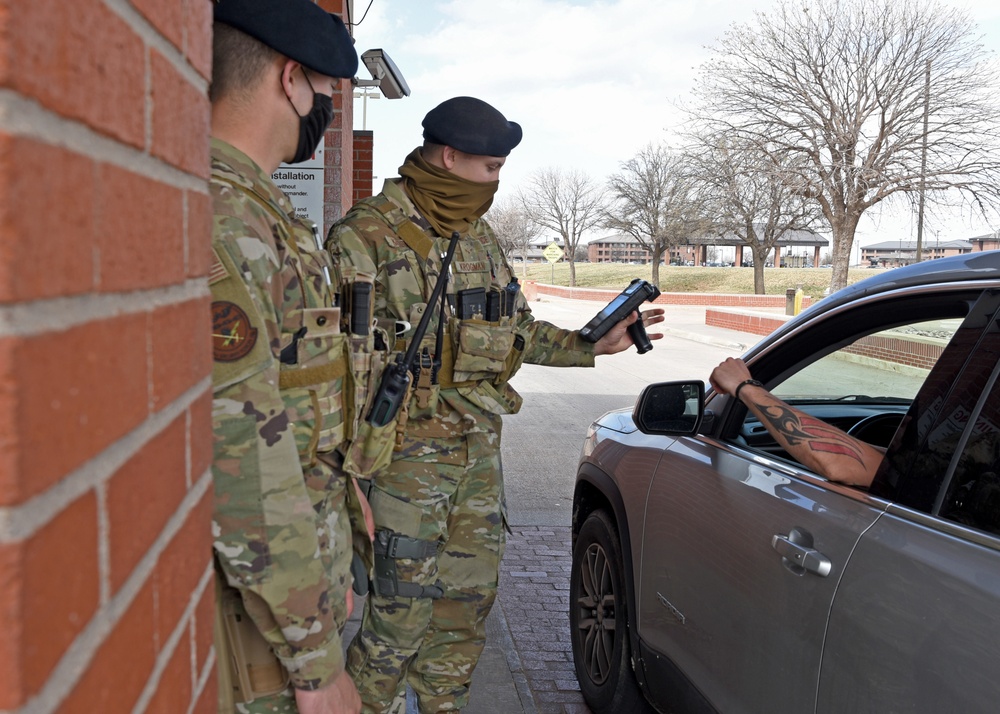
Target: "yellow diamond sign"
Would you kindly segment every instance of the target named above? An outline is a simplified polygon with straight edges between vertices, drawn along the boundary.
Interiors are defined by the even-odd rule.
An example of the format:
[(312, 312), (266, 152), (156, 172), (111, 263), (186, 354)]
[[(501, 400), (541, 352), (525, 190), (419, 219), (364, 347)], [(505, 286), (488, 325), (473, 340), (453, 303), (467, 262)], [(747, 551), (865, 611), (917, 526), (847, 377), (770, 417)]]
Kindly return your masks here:
[(564, 251), (557, 243), (553, 242), (546, 247), (543, 251), (543, 256), (551, 263), (558, 262), (564, 255)]

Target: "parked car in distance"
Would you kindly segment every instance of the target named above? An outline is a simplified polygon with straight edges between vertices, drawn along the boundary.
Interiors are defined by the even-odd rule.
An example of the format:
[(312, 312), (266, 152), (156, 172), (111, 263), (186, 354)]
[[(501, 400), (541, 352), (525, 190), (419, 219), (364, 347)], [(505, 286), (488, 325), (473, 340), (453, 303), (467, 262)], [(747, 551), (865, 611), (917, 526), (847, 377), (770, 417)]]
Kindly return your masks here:
[(996, 712), (1000, 698), (1000, 356), (1000, 250), (925, 262), (880, 274), (826, 297), (756, 345), (744, 356), (753, 376), (786, 402), (887, 451), (869, 491), (835, 483), (795, 462), (741, 402), (707, 391), (700, 380), (648, 385), (632, 409), (607, 413), (590, 427), (579, 464), (573, 504), (573, 548), (569, 612), (576, 674), (586, 702), (594, 713), (657, 711), (789, 714)]

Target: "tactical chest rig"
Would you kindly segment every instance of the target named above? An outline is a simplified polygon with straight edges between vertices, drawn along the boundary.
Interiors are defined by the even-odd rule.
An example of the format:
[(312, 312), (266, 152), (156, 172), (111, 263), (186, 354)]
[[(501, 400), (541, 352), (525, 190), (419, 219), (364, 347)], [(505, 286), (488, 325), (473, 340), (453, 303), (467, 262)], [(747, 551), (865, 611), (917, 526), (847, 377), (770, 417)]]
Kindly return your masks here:
[[(496, 262), (485, 244), (476, 250), (476, 237), (461, 241), (452, 269), (455, 280), (449, 287), (447, 305), (438, 315), (439, 323), (431, 336), (422, 336), (414, 375), (413, 397), (409, 419), (433, 418), (438, 394), (441, 389), (454, 389), (483, 411), (495, 414), (516, 413), (522, 400), (507, 382), (520, 366), (524, 358), (525, 335), (518, 331), (518, 282), (509, 272), (510, 280), (504, 287), (497, 283)], [(387, 280), (391, 296), (404, 293), (421, 295), (426, 301), (423, 310), (437, 310), (438, 306), (428, 299), (427, 291), (432, 275), (428, 269), (435, 249), (435, 241), (398, 206), (383, 195), (366, 200), (353, 208), (390, 227), (384, 240), (395, 250), (412, 256), (412, 277), (404, 288)], [(414, 333), (404, 333), (395, 341), (394, 350), (400, 352), (410, 349)]]

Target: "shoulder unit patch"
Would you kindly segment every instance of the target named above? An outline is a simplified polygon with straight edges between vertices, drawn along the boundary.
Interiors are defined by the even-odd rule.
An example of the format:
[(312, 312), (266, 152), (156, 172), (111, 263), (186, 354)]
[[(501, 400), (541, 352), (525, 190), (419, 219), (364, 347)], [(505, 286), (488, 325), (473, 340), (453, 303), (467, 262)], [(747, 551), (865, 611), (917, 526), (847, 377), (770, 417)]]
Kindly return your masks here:
[(231, 362), (241, 359), (250, 353), (256, 343), (259, 330), (251, 325), (247, 314), (238, 304), (228, 301), (213, 301), (212, 306), (212, 327), (213, 356), (215, 361), (224, 362)]

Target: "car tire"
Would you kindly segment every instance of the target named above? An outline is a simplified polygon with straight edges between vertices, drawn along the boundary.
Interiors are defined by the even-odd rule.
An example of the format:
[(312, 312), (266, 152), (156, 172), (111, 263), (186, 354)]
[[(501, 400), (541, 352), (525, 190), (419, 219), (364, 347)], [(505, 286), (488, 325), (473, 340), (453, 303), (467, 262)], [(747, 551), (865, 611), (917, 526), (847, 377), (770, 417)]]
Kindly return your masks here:
[(629, 633), (631, 623), (626, 594), (621, 548), (616, 527), (606, 512), (598, 510), (587, 517), (577, 537), (573, 552), (570, 586), (570, 625), (575, 669), (584, 699), (594, 714), (610, 714), (618, 712), (654, 712), (644, 697), (632, 668), (631, 647)]

